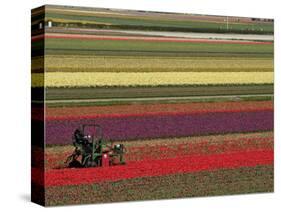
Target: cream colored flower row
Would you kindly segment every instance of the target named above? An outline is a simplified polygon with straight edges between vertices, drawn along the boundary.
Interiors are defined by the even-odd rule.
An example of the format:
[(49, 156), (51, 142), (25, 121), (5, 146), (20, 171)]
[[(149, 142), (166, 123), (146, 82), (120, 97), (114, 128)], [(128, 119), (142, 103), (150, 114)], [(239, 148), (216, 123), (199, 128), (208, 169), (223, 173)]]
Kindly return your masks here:
[[(83, 72), (68, 73), (56, 72), (51, 73), (45, 73), (45, 86), (50, 87), (86, 87), (109, 86), (148, 86), (171, 85), (189, 85), (212, 84), (254, 84), (273, 83), (274, 77), (273, 72), (198, 72), (173, 72), (133, 73), (115, 73), (101, 72), (95, 73), (91, 72), (87, 73)], [(32, 87), (38, 87), (43, 86), (43, 74), (39, 73), (34, 73), (32, 76)]]
[(216, 69), (219, 71), (231, 71), (231, 69), (243, 69), (248, 72), (248, 69), (254, 69), (258, 71), (262, 71), (262, 69), (271, 69), (273, 72), (273, 60), (264, 58), (253, 59), (237, 58), (210, 58), (186, 57), (182, 58), (178, 57), (157, 57), (113, 57), (105, 56), (101, 57), (95, 56), (96, 57), (86, 56), (71, 56), (47, 55), (43, 58), (41, 57), (33, 58), (32, 69), (42, 69), (42, 64), (45, 64), (45, 71), (67, 71), (71, 72), (96, 71), (102, 70), (112, 72), (117, 70), (123, 72), (130, 70), (130, 72), (142, 72), (142, 70), (146, 70), (146, 72), (156, 72), (160, 70), (170, 69), (170, 71), (175, 71), (180, 69), (187, 70), (194, 69), (200, 71), (208, 69)]

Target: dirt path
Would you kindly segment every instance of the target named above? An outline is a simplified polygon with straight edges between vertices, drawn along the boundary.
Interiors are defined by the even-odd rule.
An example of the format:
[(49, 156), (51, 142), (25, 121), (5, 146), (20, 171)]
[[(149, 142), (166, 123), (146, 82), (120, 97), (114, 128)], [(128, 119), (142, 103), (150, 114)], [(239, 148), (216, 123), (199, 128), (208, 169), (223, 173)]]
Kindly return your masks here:
[[(238, 35), (233, 36), (229, 35), (228, 37), (218, 37), (214, 37), (210, 34), (204, 35), (205, 36), (201, 35), (184, 37), (180, 37), (164, 36), (161, 37), (153, 35), (151, 37), (139, 36), (112, 36), (96, 35), (76, 34), (72, 34), (52, 33), (46, 33), (48, 34), (33, 36), (31, 41), (36, 41), (45, 38), (50, 38), (75, 39), (98, 40), (111, 40), (132, 41), (136, 41), (159, 42), (176, 42), (199, 43), (207, 43), (230, 44), (267, 44), (271, 46), (272, 42), (265, 40), (261, 41), (257, 41), (258, 35), (249, 36), (245, 39), (244, 37), (245, 35), (238, 37)], [(226, 36), (228, 35), (223, 35)]]
[(70, 33), (69, 32), (75, 33), (88, 34), (101, 34), (99, 33), (108, 34), (133, 35), (140, 36), (140, 35), (147, 36), (173, 37), (183, 38), (204, 39), (215, 39), (236, 40), (248, 40), (269, 41), (273, 41), (274, 39), (274, 35), (270, 35), (248, 34), (236, 34), (216, 33), (212, 33), (180, 32), (156, 31), (152, 31), (130, 30), (107, 30), (101, 29), (103, 30), (96, 29), (68, 28), (67, 30), (59, 28), (57, 29), (47, 29), (47, 32)]
[(151, 101), (159, 101), (166, 100), (170, 101), (179, 100), (191, 100), (210, 99), (208, 100), (217, 99), (222, 99), (220, 100), (227, 99), (233, 99), (237, 98), (238, 99), (241, 97), (273, 97), (273, 95), (271, 94), (259, 94), (249, 95), (245, 94), (247, 95), (223, 95), (209, 96), (181, 97), (157, 97), (137, 98), (120, 98), (100, 99), (78, 99), (52, 100), (48, 100), (44, 101), (48, 104), (61, 103), (85, 103), (90, 102), (95, 103), (100, 102), (104, 103), (111, 102), (132, 102)]

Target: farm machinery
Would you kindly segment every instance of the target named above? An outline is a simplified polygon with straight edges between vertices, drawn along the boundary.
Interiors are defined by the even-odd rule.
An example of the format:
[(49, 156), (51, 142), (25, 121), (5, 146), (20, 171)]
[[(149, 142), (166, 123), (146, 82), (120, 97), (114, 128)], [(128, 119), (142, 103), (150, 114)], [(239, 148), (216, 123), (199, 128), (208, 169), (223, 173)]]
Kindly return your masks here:
[[(65, 162), (69, 168), (77, 168), (98, 167), (103, 167), (117, 165), (121, 165), (125, 164), (124, 155), (126, 150), (123, 144), (114, 144), (111, 142), (106, 141), (103, 137), (102, 129), (100, 125), (94, 124), (90, 125), (83, 125), (76, 129), (73, 134), (72, 138), (73, 144), (75, 148), (73, 152), (67, 159)], [(85, 129), (93, 129), (92, 134), (87, 134)]]

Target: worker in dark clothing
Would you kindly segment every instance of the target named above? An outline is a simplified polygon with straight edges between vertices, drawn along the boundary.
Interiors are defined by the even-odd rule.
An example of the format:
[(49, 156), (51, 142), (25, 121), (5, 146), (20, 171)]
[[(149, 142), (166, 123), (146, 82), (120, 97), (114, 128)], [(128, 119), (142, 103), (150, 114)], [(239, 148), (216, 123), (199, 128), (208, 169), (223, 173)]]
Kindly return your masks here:
[(76, 129), (74, 133), (74, 138), (76, 143), (81, 144), (88, 144), (89, 142), (88, 140), (81, 131), (80, 129)]

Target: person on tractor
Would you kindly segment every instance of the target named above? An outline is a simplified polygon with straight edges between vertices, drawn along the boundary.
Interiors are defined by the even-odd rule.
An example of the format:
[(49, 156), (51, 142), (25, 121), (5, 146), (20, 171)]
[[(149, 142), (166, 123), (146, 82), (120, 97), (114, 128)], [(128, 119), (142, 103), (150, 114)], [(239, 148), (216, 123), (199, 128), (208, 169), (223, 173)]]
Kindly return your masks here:
[(86, 145), (89, 144), (89, 140), (87, 138), (80, 129), (76, 129), (74, 133), (74, 138), (76, 143), (78, 144), (82, 144)]

